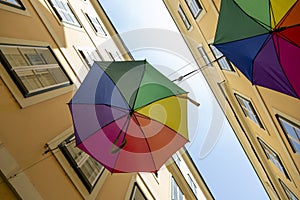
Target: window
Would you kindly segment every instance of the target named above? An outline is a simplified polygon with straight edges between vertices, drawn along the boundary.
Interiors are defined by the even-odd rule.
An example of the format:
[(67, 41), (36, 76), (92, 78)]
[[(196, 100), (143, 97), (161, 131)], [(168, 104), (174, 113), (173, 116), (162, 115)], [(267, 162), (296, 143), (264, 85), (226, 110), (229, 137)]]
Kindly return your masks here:
[(181, 163), (180, 165), (181, 161), (181, 160), (177, 153), (173, 154), (173, 157), (174, 161), (178, 167), (179, 169), (181, 165)]
[(27, 97), (71, 84), (70, 80), (67, 76), (65, 72), (58, 62), (54, 55), (52, 51), (49, 47), (40, 47), (20, 46), (4, 45), (0, 45), (0, 59), (3, 64), (14, 81), (15, 80), (16, 84), (21, 91), (24, 97)]
[(137, 184), (138, 183), (135, 183), (131, 194), (130, 200), (147, 200), (147, 199), (143, 193), (140, 188)]
[(22, 4), (20, 0), (0, 0), (0, 3), (11, 6), (17, 8), (24, 10), (25, 10), (25, 8), (23, 4)]
[(184, 196), (181, 190), (173, 177), (172, 176), (171, 183), (171, 200), (183, 200), (184, 198)]
[(195, 195), (196, 197), (197, 195), (197, 187), (190, 175), (191, 174), (188, 174), (187, 179), (189, 185), (191, 189)]
[(68, 3), (64, 0), (49, 0), (51, 5), (56, 13), (58, 17), (62, 22), (70, 24), (76, 26), (81, 27), (81, 26), (78, 21), (76, 17), (70, 7)]
[(185, 0), (194, 18), (197, 18), (203, 9), (198, 1), (199, 0)]
[(217, 61), (222, 70), (233, 71), (234, 71), (234, 70), (231, 64), (227, 59), (227, 58), (223, 56), (223, 55), (215, 46), (211, 45), (210, 46), (210, 47), (216, 59), (218, 59)]
[(92, 66), (95, 60), (96, 61), (100, 61), (102, 60), (100, 56), (96, 50), (90, 51), (82, 50), (78, 49), (78, 51), (81, 56), (89, 67), (93, 67)]
[(122, 59), (118, 52), (116, 51), (114, 54), (106, 49), (105, 50), (109, 58), (113, 61), (122, 61)]
[(289, 177), (279, 157), (273, 150), (260, 139), (258, 138), (259, 141), (267, 157), (281, 172), (289, 179)]
[(278, 115), (277, 114), (277, 118), (280, 123), (281, 126), (288, 139), (289, 142), (294, 152), (300, 154), (300, 129), (299, 125), (288, 120)]
[(252, 104), (250, 101), (244, 98), (237, 94), (235, 94), (236, 97), (246, 117), (248, 117), (258, 125), (262, 128), (263, 128), (263, 126), (257, 114), (256, 113)]
[(59, 147), (66, 158), (70, 163), (72, 167), (75, 171), (89, 192), (91, 193), (99, 178), (104, 170), (104, 167), (92, 158), (87, 154), (75, 146), (75, 139), (74, 135), (72, 135), (60, 144)]
[(186, 16), (181, 6), (182, 5), (179, 5), (178, 10), (178, 12), (183, 21), (185, 25), (188, 30), (191, 28), (191, 25)]
[(201, 46), (197, 48), (199, 49), (198, 50), (200, 54), (202, 59), (203, 59), (206, 64), (205, 66), (213, 66), (210, 59), (209, 58), (206, 52), (202, 46)]
[(279, 181), (281, 184), (288, 198), (288, 200), (298, 200), (298, 198), (294, 195), (296, 194), (293, 194), (287, 186), (280, 180)]
[(98, 33), (106, 36), (107, 35), (104, 30), (99, 21), (96, 17), (89, 16), (86, 12), (85, 14), (86, 16), (94, 29), (96, 33)]

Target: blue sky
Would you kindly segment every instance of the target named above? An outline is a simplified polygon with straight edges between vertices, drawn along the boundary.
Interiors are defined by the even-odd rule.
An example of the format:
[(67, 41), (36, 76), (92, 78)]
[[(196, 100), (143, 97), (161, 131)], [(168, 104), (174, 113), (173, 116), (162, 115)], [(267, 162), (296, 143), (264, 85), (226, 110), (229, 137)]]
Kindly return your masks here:
[[(198, 73), (177, 84), (189, 92), (189, 95), (195, 100), (201, 103), (200, 108), (189, 104), (189, 124), (190, 142), (186, 146), (190, 154), (216, 200), (265, 200), (269, 198), (234, 134), (230, 126), (201, 73)], [(194, 61), (163, 3), (161, 0), (125, 0), (99, 0), (122, 38), (136, 60), (142, 60), (146, 59), (159, 70), (172, 80), (197, 68)]]

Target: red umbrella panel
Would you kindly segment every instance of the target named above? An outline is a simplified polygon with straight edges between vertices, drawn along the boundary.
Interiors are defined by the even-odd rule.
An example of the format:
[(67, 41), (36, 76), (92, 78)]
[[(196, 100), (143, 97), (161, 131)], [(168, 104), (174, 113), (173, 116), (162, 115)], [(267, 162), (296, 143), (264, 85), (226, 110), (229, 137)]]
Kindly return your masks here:
[(188, 141), (187, 122), (187, 93), (164, 76), (148, 63), (145, 61), (123, 61), (119, 62), (95, 62), (87, 76), (69, 104), (74, 126), (76, 142), (77, 146), (90, 155), (104, 166), (111, 172), (155, 172), (178, 150)]

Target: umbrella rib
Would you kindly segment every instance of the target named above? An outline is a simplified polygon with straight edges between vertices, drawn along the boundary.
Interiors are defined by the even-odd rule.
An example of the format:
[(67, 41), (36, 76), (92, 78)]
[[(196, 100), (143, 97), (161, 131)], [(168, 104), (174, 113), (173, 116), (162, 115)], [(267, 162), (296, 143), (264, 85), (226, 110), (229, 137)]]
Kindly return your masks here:
[(263, 45), (262, 44), (259, 50), (258, 50), (255, 56), (252, 60), (252, 73), (251, 71), (252, 77), (252, 81), (249, 81), (253, 84), (252, 85), (255, 85), (253, 83), (253, 79), (254, 67), (254, 62), (256, 59), (256, 58), (259, 54), (263, 48), (264, 48), (268, 41), (272, 39), (272, 35), (269, 35), (264, 42)]
[(120, 107), (108, 104), (103, 104), (105, 103), (101, 104), (87, 103), (66, 103), (69, 105), (102, 105), (106, 106), (111, 107), (120, 111), (125, 111), (129, 112), (129, 110), (125, 108)]
[[(125, 114), (115, 119), (114, 119), (109, 123), (102, 127), (101, 127), (95, 131), (87, 137), (83, 140), (85, 140), (97, 133), (99, 130), (105, 128), (107, 126), (108, 126), (114, 122), (122, 118), (127, 115), (127, 116), (130, 114), (126, 113)], [(82, 143), (84, 142), (82, 141), (79, 143), (75, 145), (77, 146)], [(126, 122), (125, 123), (126, 125)]]
[[(144, 70), (142, 76), (140, 80), (139, 86), (140, 86), (144, 77), (146, 69), (146, 58), (144, 61)], [(133, 105), (133, 108), (131, 109), (133, 109), (137, 98), (140, 87), (137, 88), (137, 89), (135, 98), (132, 105)]]
[(175, 94), (167, 96), (162, 97), (158, 99), (156, 99), (142, 106), (135, 109), (135, 110), (139, 110), (153, 103), (161, 100), (167, 98), (174, 96), (178, 96), (183, 94), (187, 94), (189, 92), (185, 92), (183, 93), (179, 93), (175, 95)]
[(219, 43), (216, 45), (226, 44), (234, 42), (241, 41), (253, 38), (264, 35), (270, 34), (272, 32), (270, 31), (267, 33), (263, 33), (249, 37), (239, 39), (235, 40), (227, 41), (228, 42)]
[[(115, 82), (110, 76), (110, 75), (106, 73), (106, 70), (109, 68), (107, 68), (104, 70), (103, 71), (112, 82), (112, 84), (113, 82), (116, 88), (117, 88), (119, 93), (123, 99), (123, 101), (127, 104), (130, 109), (131, 109), (129, 104), (126, 100), (126, 99), (122, 93), (120, 89)], [(115, 62), (117, 61), (112, 61)]]
[(299, 99), (299, 96), (295, 90), (289, 79), (286, 74), (282, 66), (281, 60), (280, 57), (279, 39), (278, 39), (279, 37), (280, 36), (276, 37), (277, 42), (278, 46), (278, 53), (276, 50), (275, 52), (277, 56), (280, 66), (280, 68), (281, 68), (284, 75), (286, 79), (289, 84), (290, 87), (289, 87), (294, 93), (295, 94), (296, 94)]
[(155, 162), (151, 149), (148, 141), (146, 138), (146, 136), (143, 130), (142, 129), (140, 124), (138, 120), (135, 115), (136, 114), (132, 114), (132, 115), (135, 119), (136, 123), (140, 126), (138, 126), (140, 130), (144, 136), (146, 142), (149, 149), (149, 151), (151, 155), (152, 160), (153, 160), (154, 167), (157, 171), (158, 169)]
[[(167, 125), (162, 123), (159, 121), (144, 115), (140, 113), (136, 112), (136, 114), (140, 117), (145, 119), (149, 119), (161, 124), (166, 127), (167, 127), (171, 130), (177, 133), (179, 133), (177, 131)], [(187, 140), (190, 140), (188, 139), (187, 139), (180, 134), (179, 134), (181, 137)]]
[[(125, 140), (126, 133), (128, 129), (130, 121), (130, 115), (128, 115), (125, 124), (124, 122), (124, 126), (128, 125), (127, 126), (124, 131), (124, 133), (125, 135), (123, 140)], [(116, 160), (112, 168), (112, 170), (115, 170), (116, 165), (118, 161), (121, 151), (115, 153), (119, 153), (118, 154), (116, 158)]]
[(265, 29), (269, 31), (270, 30), (266, 29), (264, 26), (260, 25), (263, 24), (268, 27), (270, 27), (271, 30), (271, 26), (267, 24), (266, 24), (259, 20), (251, 16), (247, 13), (243, 10), (245, 9), (243, 9), (233, 0), (233, 3), (236, 4), (237, 7), (246, 15), (254, 21), (256, 22), (260, 22), (258, 24), (264, 28)]
[[(281, 38), (294, 45), (300, 48), (300, 45), (299, 45), (284, 35), (280, 33), (282, 32), (278, 32), (278, 36), (279, 34)], [(299, 26), (300, 24), (298, 24), (294, 26)]]

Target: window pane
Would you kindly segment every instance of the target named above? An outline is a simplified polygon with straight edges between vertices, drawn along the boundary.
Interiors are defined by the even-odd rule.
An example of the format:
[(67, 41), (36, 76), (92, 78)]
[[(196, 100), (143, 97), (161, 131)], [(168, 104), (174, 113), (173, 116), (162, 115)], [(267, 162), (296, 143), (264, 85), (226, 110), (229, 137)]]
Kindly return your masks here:
[(182, 9), (182, 8), (179, 4), (178, 11), (178, 12), (182, 19), (187, 29), (190, 29), (191, 25), (186, 16), (183, 10)]
[(298, 199), (290, 190), (280, 179), (279, 181), (281, 184), (289, 200), (298, 200)]
[(171, 183), (171, 196), (172, 200), (183, 200), (184, 198), (184, 196), (181, 190), (177, 184), (174, 178), (172, 176)]
[(101, 164), (96, 161), (91, 157), (80, 149), (76, 147), (74, 136), (73, 136), (64, 141), (61, 145), (61, 149), (63, 150), (64, 154), (70, 162), (70, 163), (77, 174), (89, 191), (91, 191), (91, 190), (96, 183), (104, 168)]
[(259, 141), (267, 157), (281, 172), (289, 179), (289, 177), (279, 157), (275, 152), (260, 139), (259, 140)]
[(262, 128), (263, 128), (263, 126), (258, 116), (257, 115), (256, 111), (255, 111), (253, 106), (250, 101), (242, 97), (237, 94), (235, 94), (236, 97), (246, 117), (250, 118), (250, 119)]
[(197, 0), (186, 0), (186, 2), (190, 9), (192, 13), (194, 18), (195, 18), (199, 15), (202, 10), (202, 8), (200, 4)]
[(230, 71), (234, 71), (231, 65), (227, 60), (225, 57), (221, 58), (223, 55), (215, 46), (211, 45), (210, 45), (212, 52), (214, 55), (216, 59), (220, 59), (217, 61), (219, 65), (221, 68), (221, 69)]
[(14, 47), (0, 47), (1, 52), (3, 53), (6, 59), (12, 67), (25, 66), (29, 65), (18, 49)]
[(279, 116), (278, 118), (280, 123), (283, 128), (283, 130), (285, 133), (292, 147), (295, 152), (300, 153), (300, 130), (299, 126), (295, 123), (292, 123), (282, 117)]
[(22, 3), (18, 0), (0, 0), (0, 4), (1, 3), (12, 6), (17, 8), (24, 9), (25, 11), (25, 9)]
[(198, 46), (199, 53), (200, 53), (202, 58), (206, 64), (208, 66), (212, 66), (211, 60), (209, 58), (206, 52), (202, 46), (200, 46), (199, 48)]
[(88, 19), (92, 25), (92, 26), (96, 32), (102, 34), (102, 35), (106, 35), (106, 34), (103, 28), (100, 23), (96, 17), (90, 16), (87, 14), (86, 15)]
[(6, 62), (3, 63), (8, 72), (16, 82), (16, 83), (25, 97), (35, 94), (36, 92), (40, 92), (48, 90), (48, 89), (71, 84), (70, 80), (68, 78), (63, 70), (57, 62), (54, 56), (49, 48), (45, 47), (31, 47), (0, 45), (0, 49), (1, 55)]
[(134, 186), (130, 200), (147, 200), (147, 199), (141, 190), (137, 185), (136, 183)]
[(49, 0), (51, 1), (53, 6), (56, 10), (61, 18), (62, 21), (76, 26), (80, 26), (79, 22), (78, 21), (68, 4), (68, 3), (63, 0)]

